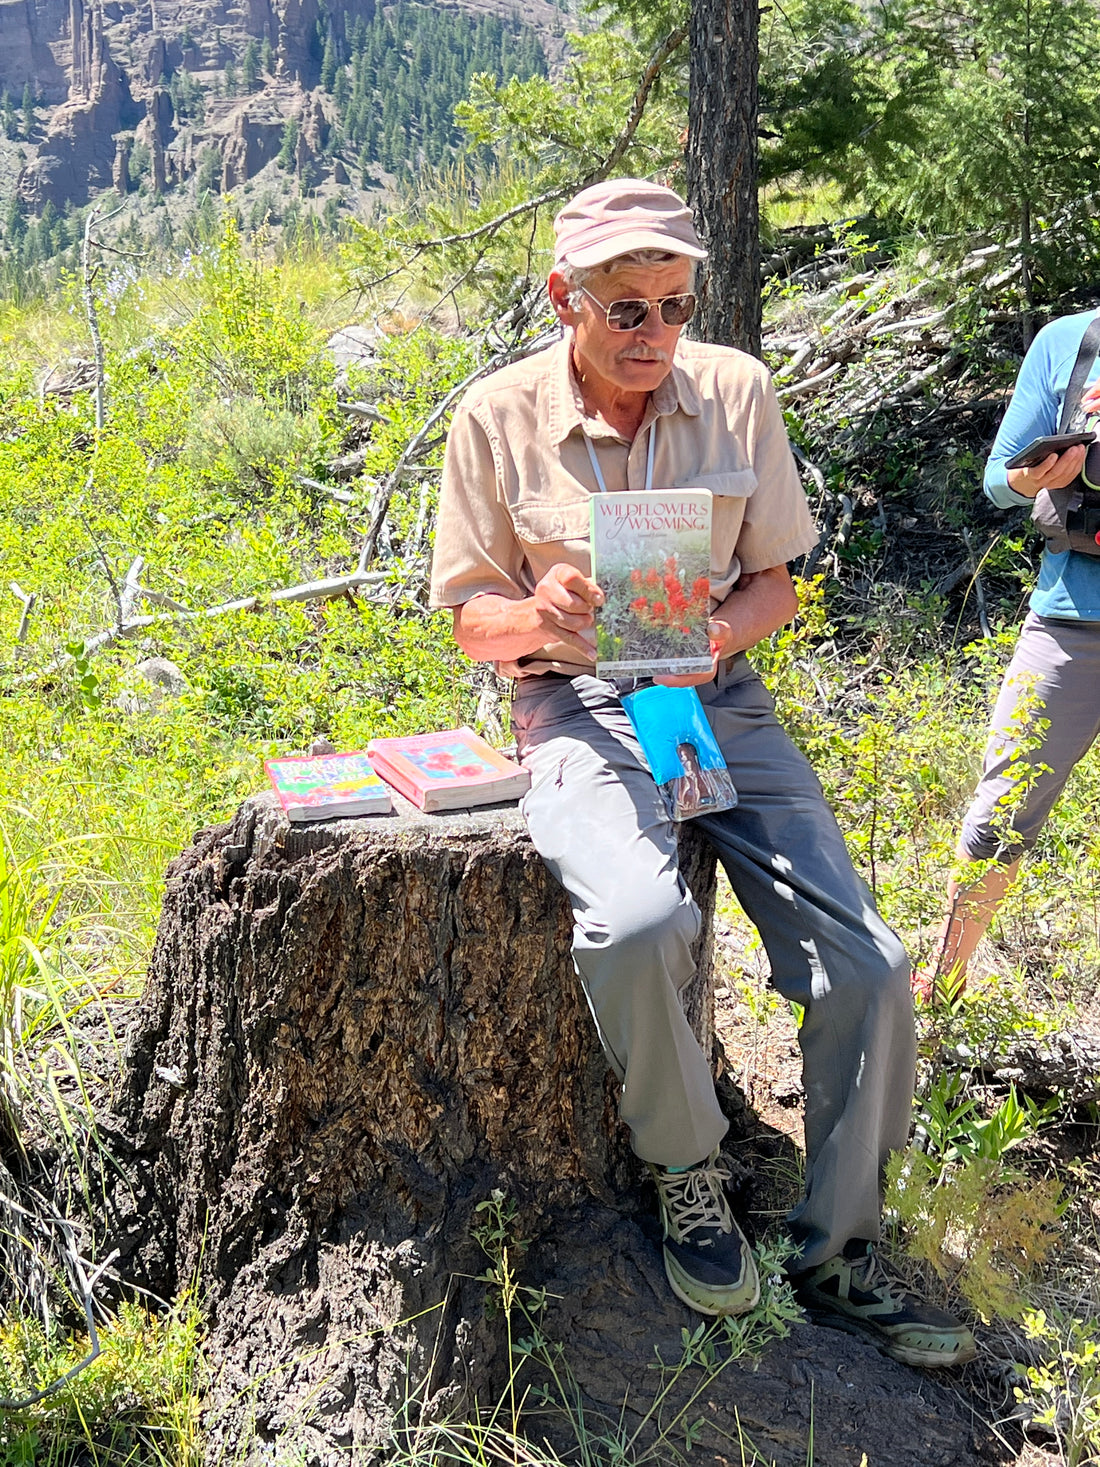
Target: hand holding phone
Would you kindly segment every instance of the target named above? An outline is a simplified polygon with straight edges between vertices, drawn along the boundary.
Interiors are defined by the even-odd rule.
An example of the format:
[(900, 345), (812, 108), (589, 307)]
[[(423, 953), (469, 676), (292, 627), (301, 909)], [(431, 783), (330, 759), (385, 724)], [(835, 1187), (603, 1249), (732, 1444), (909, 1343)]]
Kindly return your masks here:
[(1093, 431), (1041, 436), (1034, 440), (1005, 463), (1005, 469), (1030, 468), (1036, 467), (1053, 454), (1059, 456), (1071, 448), (1080, 445), (1090, 444), (1096, 440), (1096, 435)]

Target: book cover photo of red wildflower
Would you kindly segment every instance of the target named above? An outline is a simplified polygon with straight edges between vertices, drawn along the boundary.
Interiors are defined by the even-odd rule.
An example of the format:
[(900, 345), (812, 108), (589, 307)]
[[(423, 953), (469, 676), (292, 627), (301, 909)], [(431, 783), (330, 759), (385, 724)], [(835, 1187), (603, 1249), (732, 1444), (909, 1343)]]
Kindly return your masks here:
[(376, 771), (419, 809), (431, 813), (519, 799), (530, 786), (530, 772), (497, 751), (469, 727), (404, 737), (371, 738), (366, 750)]
[(592, 574), (606, 598), (596, 614), (596, 671), (599, 676), (630, 674), (638, 676), (700, 672), (712, 667), (708, 635), (712, 495), (707, 489), (684, 489), (595, 494), (590, 501)]

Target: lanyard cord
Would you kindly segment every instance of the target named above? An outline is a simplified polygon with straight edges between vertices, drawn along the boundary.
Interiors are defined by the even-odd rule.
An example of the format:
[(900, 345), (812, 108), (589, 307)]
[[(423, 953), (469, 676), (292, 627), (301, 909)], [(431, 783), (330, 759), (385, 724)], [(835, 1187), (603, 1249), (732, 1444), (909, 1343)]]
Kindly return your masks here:
[[(647, 492), (652, 488), (655, 453), (655, 438), (656, 420), (651, 425), (649, 432), (645, 482), (644, 488)], [(607, 493), (606, 483), (591, 439), (585, 431), (584, 436), (586, 446), (600, 493)]]

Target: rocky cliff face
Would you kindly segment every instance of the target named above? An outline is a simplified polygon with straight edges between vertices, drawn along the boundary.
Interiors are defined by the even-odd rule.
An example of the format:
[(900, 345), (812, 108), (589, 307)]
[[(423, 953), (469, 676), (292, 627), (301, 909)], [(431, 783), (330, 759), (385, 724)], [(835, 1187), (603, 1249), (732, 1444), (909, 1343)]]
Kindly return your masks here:
[(127, 78), (109, 51), (104, 34), (102, 9), (98, 4), (85, 5), (84, 0), (71, 0), (69, 18), (71, 49), (69, 98), (55, 111), (36, 159), (23, 170), (18, 185), (19, 197), (36, 212), (40, 212), (47, 200), (84, 202), (91, 190), (118, 185), (125, 172), (117, 163), (116, 133), (137, 123), (142, 111), (135, 106)]
[[(0, 0), (0, 90), (6, 89), (18, 105), (28, 80), (37, 96), (49, 106), (65, 101), (68, 94), (67, 56), (55, 54), (54, 49), (66, 29), (68, 8), (66, 0)], [(63, 54), (65, 47), (57, 47)]]
[(279, 152), (286, 119), (277, 98), (265, 92), (249, 99), (236, 110), (223, 147), (222, 192), (240, 187), (276, 157)]
[[(221, 156), (220, 185), (237, 189), (270, 163), (280, 150), (288, 120), (298, 120), (295, 159), (297, 175), (348, 183), (347, 161), (321, 158), (333, 119), (332, 103), (319, 92), (325, 25), (345, 36), (357, 20), (370, 21), (380, 0), (329, 0), (323, 18), (318, 0), (0, 0), (0, 85), (18, 106), (29, 81), (45, 134), (30, 141), (38, 147), (18, 178), (18, 194), (32, 212), (40, 213), (45, 204), (83, 203), (101, 189), (127, 190), (130, 178), (129, 155), (140, 144), (150, 184), (157, 193), (184, 181), (213, 147)], [(262, 54), (264, 66), (249, 97), (225, 96), (226, 68), (239, 69), (250, 42), (253, 59)], [(560, 29), (561, 13), (547, 0), (522, 0), (525, 17), (542, 30)], [(515, 0), (451, 0), (451, 5), (508, 17), (515, 13)], [(181, 84), (192, 89), (180, 102)]]

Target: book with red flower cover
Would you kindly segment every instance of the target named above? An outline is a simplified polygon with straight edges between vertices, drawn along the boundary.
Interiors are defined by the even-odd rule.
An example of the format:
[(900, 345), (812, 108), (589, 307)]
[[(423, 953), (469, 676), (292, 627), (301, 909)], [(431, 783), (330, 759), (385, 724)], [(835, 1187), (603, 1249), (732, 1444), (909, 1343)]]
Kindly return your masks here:
[(494, 749), (472, 729), (465, 727), (406, 737), (374, 738), (366, 746), (374, 768), (397, 790), (425, 812), (435, 812), (518, 799), (530, 786), (529, 772)]
[(393, 806), (389, 790), (375, 771), (365, 753), (356, 751), (323, 755), (265, 760), (265, 768), (284, 811), (291, 822), (301, 822), (390, 812)]
[(706, 628), (710, 612), (710, 561), (712, 494), (707, 489), (678, 489), (594, 494), (590, 500), (592, 575), (604, 593), (605, 603), (596, 612), (596, 670), (598, 676), (684, 674), (709, 670), (712, 660)]

